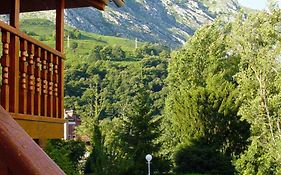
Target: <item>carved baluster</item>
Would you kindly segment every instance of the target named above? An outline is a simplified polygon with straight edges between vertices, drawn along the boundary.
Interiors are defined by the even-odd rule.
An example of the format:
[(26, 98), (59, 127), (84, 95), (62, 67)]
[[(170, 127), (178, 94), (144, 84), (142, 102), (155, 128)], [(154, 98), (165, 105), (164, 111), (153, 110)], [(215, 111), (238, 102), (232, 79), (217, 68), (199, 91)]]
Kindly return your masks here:
[(42, 92), (41, 107), (42, 115), (45, 117), (47, 117), (47, 105), (48, 91), (48, 87), (47, 74), (48, 70), (47, 59), (47, 51), (45, 50), (43, 51), (42, 52), (42, 73), (41, 71), (42, 75), (41, 74), (42, 78)]
[(34, 105), (35, 107), (34, 114), (40, 116), (41, 114), (41, 92), (42, 88), (41, 83), (41, 65), (41, 48), (37, 47), (36, 46), (35, 53), (35, 82), (36, 80), (35, 89), (35, 100)]
[(19, 97), (19, 112), (23, 114), (26, 114), (27, 112), (27, 63), (27, 41), (25, 40), (21, 40), (20, 43), (20, 66), (19, 64), (20, 68), (20, 80)]
[(63, 102), (64, 96), (64, 62), (63, 58), (59, 58), (59, 63), (58, 70), (59, 74), (58, 87), (59, 103), (58, 101), (59, 105), (59, 118), (63, 118), (64, 112), (64, 100)]
[(1, 62), (2, 68), (2, 79), (1, 96), (1, 104), (4, 109), (6, 109), (6, 111), (9, 111), (9, 70), (10, 62), (9, 51), (10, 37), (10, 33), (6, 31), (2, 30), (2, 48), (3, 46)]
[(48, 115), (49, 117), (53, 117), (53, 101), (54, 103), (53, 98), (53, 55), (54, 54), (50, 53), (48, 55), (48, 64), (47, 62), (48, 66)]
[(54, 59), (54, 71), (53, 75), (54, 85), (54, 100), (53, 107), (54, 117), (57, 118), (58, 118), (58, 107), (59, 109), (58, 102), (58, 58), (59, 60), (58, 56), (55, 56)]
[(34, 81), (34, 49), (34, 45), (30, 43), (28, 46), (28, 78), (28, 100), (27, 98), (28, 111), (27, 109), (28, 114), (34, 115), (34, 96), (35, 92)]

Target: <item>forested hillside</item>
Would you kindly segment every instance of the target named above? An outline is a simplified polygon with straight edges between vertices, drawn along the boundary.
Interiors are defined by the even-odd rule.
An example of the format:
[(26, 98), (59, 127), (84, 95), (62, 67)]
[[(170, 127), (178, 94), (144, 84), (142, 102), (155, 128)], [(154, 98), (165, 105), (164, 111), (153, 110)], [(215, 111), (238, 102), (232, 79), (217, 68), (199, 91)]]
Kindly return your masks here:
[[(130, 57), (131, 61), (119, 62), (107, 60), (103, 57), (97, 56), (90, 66), (83, 65), (72, 70), (78, 78), (70, 84), (80, 86), (74, 92), (67, 94), (66, 101), (77, 102), (71, 106), (80, 106), (87, 123), (81, 126), (78, 132), (92, 134), (93, 142), (93, 151), (86, 165), (86, 172), (108, 174), (145, 174), (143, 167), (144, 156), (149, 152), (153, 154), (153, 174), (162, 174), (166, 172), (183, 173), (232, 174), (236, 173), (247, 174), (279, 174), (280, 150), (278, 146), (280, 142), (280, 115), (279, 111), (280, 91), (279, 85), (280, 77), (280, 13), (275, 11), (272, 15), (263, 11), (249, 16), (240, 15), (232, 24), (218, 21), (199, 30), (182, 49), (172, 53), (171, 59), (167, 51), (161, 52), (155, 51), (152, 46), (144, 47)], [(67, 75), (66, 78), (67, 90), (69, 83)], [(72, 95), (81, 91), (80, 95)], [(90, 132), (90, 128), (94, 128), (94, 132)], [(104, 165), (109, 165), (104, 170)]]
[[(49, 152), (59, 165), (71, 174), (79, 174), (77, 166), (86, 174), (103, 175), (137, 175), (146, 174), (145, 155), (149, 153), (153, 155), (152, 168), (152, 174), (188, 174), (192, 173), (207, 174), (281, 174), (281, 134), (280, 123), (281, 79), (280, 75), (281, 33), (281, 11), (272, 5), (269, 12), (254, 12), (248, 15), (242, 13), (230, 22), (222, 20), (217, 20), (197, 30), (194, 36), (190, 37), (187, 44), (177, 50), (172, 51), (168, 48), (157, 44), (141, 43), (135, 50), (134, 42), (130, 40), (125, 40), (121, 38), (109, 38), (102, 36), (91, 35), (71, 28), (66, 28), (71, 37), (70, 47), (66, 50), (67, 58), (65, 62), (65, 107), (74, 109), (81, 116), (82, 124), (77, 130), (77, 134), (83, 138), (90, 141), (89, 151), (90, 155), (87, 159), (85, 165), (80, 165), (77, 156), (74, 168), (66, 165), (66, 159), (60, 159), (68, 155), (71, 161), (73, 153), (77, 153), (78, 146), (66, 147), (71, 152), (63, 152), (58, 149), (56, 154)], [(52, 42), (52, 36), (43, 37), (35, 32), (34, 36), (48, 43)], [(26, 32), (32, 32), (25, 28)]]

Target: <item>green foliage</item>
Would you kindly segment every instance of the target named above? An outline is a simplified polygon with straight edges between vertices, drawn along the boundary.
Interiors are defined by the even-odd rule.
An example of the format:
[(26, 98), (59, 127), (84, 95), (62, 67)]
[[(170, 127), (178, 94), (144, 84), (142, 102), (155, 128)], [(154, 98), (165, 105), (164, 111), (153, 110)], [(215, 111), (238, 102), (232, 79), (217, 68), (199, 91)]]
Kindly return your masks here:
[[(153, 173), (158, 174), (165, 173), (171, 169), (183, 173), (234, 174), (234, 165), (238, 174), (280, 174), (281, 170), (281, 130), (280, 124), (281, 78), (280, 55), (281, 49), (280, 20), (281, 14), (276, 6), (275, 1), (271, 1), (270, 12), (261, 12), (249, 15), (240, 14), (238, 18), (230, 23), (217, 21), (198, 30), (194, 36), (190, 38), (187, 45), (175, 52), (170, 56), (169, 49), (156, 44), (141, 44), (139, 48), (133, 50), (133, 41), (118, 38), (95, 35), (71, 29), (67, 29), (73, 41), (77, 46), (66, 50), (68, 57), (65, 63), (65, 101), (66, 107), (74, 109), (81, 115), (82, 124), (76, 131), (81, 135), (85, 135), (92, 139), (92, 153), (86, 165), (86, 171), (106, 175), (123, 175), (144, 174), (145, 167), (144, 160), (145, 154), (152, 153), (154, 157), (153, 162)], [(63, 142), (49, 145), (47, 153), (69, 174), (74, 174), (80, 154), (72, 155), (70, 150), (79, 149), (65, 146)], [(23, 21), (23, 29), (26, 33), (31, 32), (29, 28), (46, 28), (48, 21)], [(38, 30), (32, 35), (49, 43), (53, 42), (50, 35)]]
[(232, 47), (241, 58), (239, 68), (239, 72), (236, 77), (238, 83), (239, 97), (242, 103), (239, 112), (243, 119), (250, 123), (251, 127), (251, 134), (249, 147), (241, 156), (236, 163), (238, 171), (242, 174), (280, 174), (280, 162), (281, 158), (280, 153), (281, 152), (280, 145), (281, 132), (280, 127), (280, 75), (280, 62), (279, 58), (281, 53), (280, 46), (281, 37), (280, 32), (280, 11), (275, 11), (271, 14), (261, 12), (256, 14), (252, 14), (246, 18), (243, 16), (237, 19), (233, 25), (233, 32), (231, 36), (233, 44)]
[(146, 57), (142, 61), (128, 62), (119, 62), (108, 60), (100, 60), (88, 63), (83, 62), (83, 63), (71, 65), (73, 63), (66, 61), (65, 80), (65, 103), (68, 108), (74, 108), (79, 111), (80, 114), (85, 117), (92, 116), (91, 111), (95, 111), (95, 106), (99, 107), (99, 119), (119, 117), (126, 105), (132, 102), (137, 90), (135, 86), (143, 78), (143, 84), (151, 91), (150, 96), (153, 99), (156, 110), (155, 111), (155, 115), (159, 114), (164, 105), (163, 97), (164, 97), (163, 89), (164, 85), (164, 80), (167, 75), (167, 61), (170, 57), (164, 54), (160, 56)]
[(234, 170), (234, 166), (228, 163), (231, 161), (229, 160), (216, 149), (216, 148), (209, 145), (203, 141), (203, 142), (199, 140), (192, 143), (191, 145), (187, 146), (182, 146), (183, 148), (178, 151), (175, 155), (175, 162), (177, 166), (176, 165), (175, 170), (177, 173), (186, 172), (191, 173), (214, 174), (233, 174)]
[(104, 48), (102, 46), (96, 45), (98, 46), (94, 46), (93, 48), (90, 52), (88, 56), (88, 60), (90, 61), (94, 61), (101, 60), (101, 58), (100, 51)]
[(165, 52), (169, 52), (169, 48), (166, 47), (158, 44), (146, 44), (140, 47), (135, 50), (135, 54), (134, 52), (136, 58), (144, 58), (146, 56), (156, 56), (161, 54), (159, 53)]
[(118, 131), (119, 122), (115, 120), (108, 122), (104, 120), (99, 123), (95, 120), (92, 142), (93, 149), (89, 158), (86, 163), (85, 169), (85, 173), (92, 173), (95, 175), (110, 175), (114, 174), (117, 175), (122, 174), (127, 171), (128, 167), (130, 167), (132, 163), (130, 159), (126, 159), (125, 155), (120, 149), (121, 145), (119, 140), (116, 139), (116, 135)]
[(78, 43), (76, 42), (72, 42), (70, 48), (71, 46), (71, 49), (75, 52), (78, 47)]
[(81, 39), (82, 37), (82, 36), (81, 32), (77, 29), (72, 29), (74, 30), (66, 30), (65, 35), (66, 36), (67, 36), (71, 39)]
[[(144, 163), (145, 157), (148, 153), (153, 154), (154, 159), (158, 160), (156, 154), (159, 148), (159, 145), (155, 144), (154, 141), (159, 135), (158, 127), (159, 125), (159, 121), (157, 118), (153, 118), (152, 102), (145, 90), (141, 88), (137, 93), (133, 104), (129, 107), (127, 109), (121, 118), (123, 127), (119, 134), (119, 138), (123, 144), (122, 149), (126, 154), (128, 159), (130, 159), (133, 163), (129, 168), (128, 172), (126, 174), (136, 175), (141, 174), (146, 174), (146, 167)], [(157, 171), (157, 167), (155, 167), (153, 171)]]
[(76, 175), (80, 174), (78, 170), (82, 168), (79, 164), (80, 159), (81, 160), (84, 155), (86, 150), (84, 142), (78, 141), (68, 140), (70, 141), (58, 140), (49, 140), (45, 150), (46, 152), (57, 164), (67, 175)]
[[(77, 64), (73, 64), (72, 60), (66, 60), (65, 83), (65, 105), (69, 108), (75, 109), (81, 115), (82, 123), (76, 130), (79, 135), (86, 136), (91, 139), (93, 149), (91, 155), (87, 161), (85, 170), (88, 173), (110, 175), (122, 175), (132, 172), (136, 160), (145, 171), (145, 162), (144, 155), (148, 153), (151, 148), (142, 153), (142, 157), (134, 155), (131, 151), (129, 155), (127, 146), (121, 138), (125, 138), (127, 132), (126, 127), (134, 127), (128, 123), (124, 122), (124, 117), (130, 115), (131, 121), (135, 117), (140, 123), (139, 127), (151, 125), (147, 120), (141, 120), (142, 115), (135, 116), (134, 111), (143, 112), (147, 112), (135, 108), (143, 106), (134, 106), (137, 100), (139, 85), (147, 89), (145, 97), (151, 100), (143, 101), (145, 107), (149, 107), (149, 117), (156, 119), (162, 110), (164, 103), (163, 97), (165, 96), (164, 89), (164, 81), (167, 76), (167, 67), (169, 56), (169, 52), (163, 52), (159, 55), (149, 56), (142, 58), (128, 57), (129, 53), (124, 51), (119, 47), (106, 47), (96, 46), (88, 56), (89, 61)], [(167, 170), (159, 156), (157, 155), (157, 151), (154, 151), (155, 161), (153, 165), (155, 172), (162, 172)], [(134, 147), (139, 151), (143, 148), (142, 145), (151, 143), (155, 144), (156, 137), (151, 139), (146, 143), (147, 140), (140, 145)], [(158, 127), (160, 121), (154, 123), (154, 127), (150, 127), (150, 132)], [(123, 59), (129, 59), (135, 61), (127, 61)], [(139, 128), (140, 131), (145, 129)]]
[(103, 140), (99, 126), (98, 127), (96, 123), (94, 126), (93, 137), (92, 141), (93, 143), (93, 149), (91, 154), (89, 158), (86, 163), (85, 169), (85, 173), (92, 173), (96, 175), (100, 175), (107, 174), (103, 172), (106, 171), (106, 164), (107, 164), (106, 160), (106, 156), (103, 149)]
[[(239, 57), (230, 54), (227, 38), (231, 30), (230, 26), (219, 21), (201, 29), (194, 36), (190, 38), (189, 43), (180, 50), (174, 54), (170, 63), (168, 81), (169, 94), (166, 101), (165, 112), (165, 117), (163, 125), (165, 134), (161, 137), (164, 142), (172, 136), (172, 140), (165, 144), (163, 148), (163, 154), (173, 161), (174, 153), (181, 161), (175, 161), (177, 167), (189, 164), (197, 167), (187, 167), (181, 170), (188, 172), (195, 172), (194, 170), (201, 172), (213, 171), (222, 175), (227, 169), (217, 169), (223, 164), (225, 168), (229, 167), (230, 173), (232, 168), (231, 161), (233, 155), (239, 155), (246, 147), (246, 141), (249, 135), (248, 124), (239, 120), (237, 113), (239, 108), (238, 93), (236, 89), (236, 83), (233, 77), (238, 70)], [(207, 165), (200, 170), (196, 165), (199, 160), (195, 159), (186, 159), (185, 155), (180, 155), (186, 153), (199, 155), (201, 150), (203, 154), (211, 155), (210, 160), (216, 159), (219, 161), (214, 163), (214, 165)], [(207, 149), (200, 144), (193, 145), (198, 142), (207, 144), (211, 149)], [(193, 161), (195, 162), (181, 162), (184, 161)]]

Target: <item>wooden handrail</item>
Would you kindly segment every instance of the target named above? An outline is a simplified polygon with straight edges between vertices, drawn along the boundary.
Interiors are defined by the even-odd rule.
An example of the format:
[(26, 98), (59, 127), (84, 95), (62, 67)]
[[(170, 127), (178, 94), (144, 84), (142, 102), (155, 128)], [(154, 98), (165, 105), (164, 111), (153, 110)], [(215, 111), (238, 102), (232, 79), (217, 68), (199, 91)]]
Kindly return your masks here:
[(0, 166), (1, 170), (0, 174), (3, 172), (9, 172), (9, 174), (14, 175), (20, 174), (23, 175), (64, 175), (64, 173), (48, 156), (28, 135), (14, 120), (9, 113), (7, 113), (0, 105)]
[(52, 123), (64, 124), (65, 123), (65, 119), (57, 118), (44, 117), (32, 115), (22, 114), (18, 114), (10, 113), (13, 118), (16, 119), (31, 121), (45, 122)]
[(63, 113), (64, 105), (63, 101), (64, 95), (64, 83), (63, 79), (64, 75), (64, 54), (61, 52), (52, 48), (21, 32), (17, 29), (6, 24), (0, 21), (0, 28), (2, 35), (2, 61), (1, 59), (2, 72), (1, 104), (8, 112), (16, 114), (22, 114), (28, 116), (46, 117), (55, 119), (56, 118), (63, 118)]
[(65, 57), (66, 56), (62, 53), (53, 48), (52, 48), (49, 46), (31, 37), (15, 28), (7, 24), (2, 21), (0, 21), (0, 28), (1, 28), (8, 31), (21, 38), (38, 46), (45, 49), (46, 50), (64, 59)]

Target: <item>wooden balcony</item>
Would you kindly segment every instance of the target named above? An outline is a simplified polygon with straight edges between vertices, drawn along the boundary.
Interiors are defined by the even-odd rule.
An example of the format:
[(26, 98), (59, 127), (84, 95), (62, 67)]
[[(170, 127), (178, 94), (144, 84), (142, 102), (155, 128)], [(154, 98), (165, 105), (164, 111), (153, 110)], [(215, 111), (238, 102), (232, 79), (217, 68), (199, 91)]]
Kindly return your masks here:
[(2, 54), (1, 58), (2, 74), (1, 99), (1, 104), (4, 109), (10, 113), (13, 117), (33, 139), (45, 140), (49, 138), (63, 138), (63, 125), (64, 121), (63, 116), (63, 71), (64, 55), (60, 52), (34, 39), (5, 23), (0, 21), (0, 26), (2, 42)]

